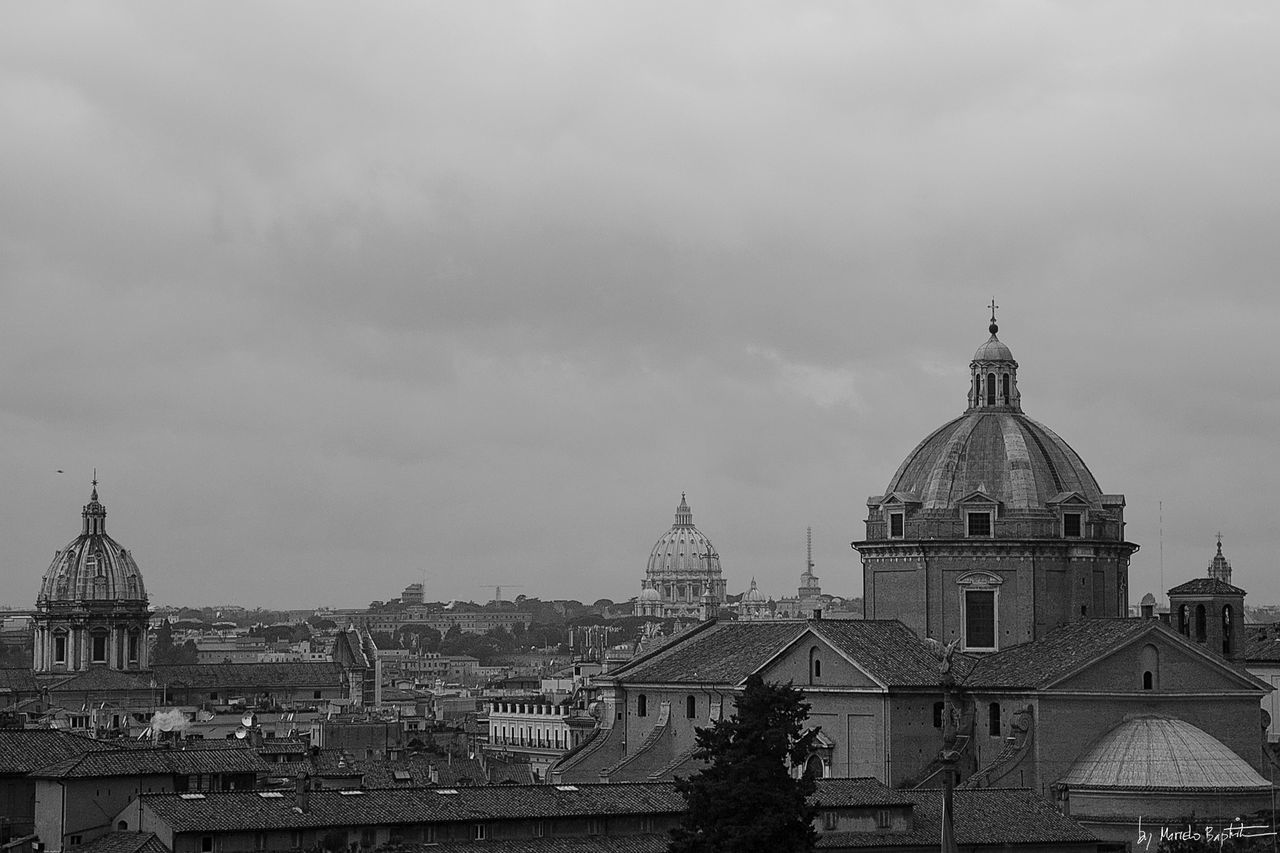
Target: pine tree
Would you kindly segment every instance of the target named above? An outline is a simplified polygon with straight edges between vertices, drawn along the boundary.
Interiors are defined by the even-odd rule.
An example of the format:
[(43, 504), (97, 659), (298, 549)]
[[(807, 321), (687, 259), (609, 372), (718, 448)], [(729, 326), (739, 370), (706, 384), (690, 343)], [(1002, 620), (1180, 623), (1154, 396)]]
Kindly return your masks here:
[(803, 764), (818, 730), (802, 731), (810, 706), (803, 699), (802, 692), (788, 685), (767, 684), (755, 674), (749, 677), (731, 718), (697, 730), (697, 757), (711, 764), (688, 779), (675, 783), (689, 806), (680, 826), (673, 830), (669, 853), (742, 853), (749, 850), (782, 853), (813, 850), (816, 838), (812, 825), (816, 812), (805, 800), (817, 787), (810, 776), (793, 777), (789, 767)]

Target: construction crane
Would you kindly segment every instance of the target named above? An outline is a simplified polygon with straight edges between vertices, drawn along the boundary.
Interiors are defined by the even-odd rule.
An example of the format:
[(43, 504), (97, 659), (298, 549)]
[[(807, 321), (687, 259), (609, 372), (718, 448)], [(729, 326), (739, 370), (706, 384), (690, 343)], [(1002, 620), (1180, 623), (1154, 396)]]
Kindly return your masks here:
[(494, 591), (492, 600), (497, 601), (503, 601), (502, 594), (503, 587), (509, 588), (523, 588), (522, 585), (481, 585), (477, 585), (483, 588), (491, 589)]

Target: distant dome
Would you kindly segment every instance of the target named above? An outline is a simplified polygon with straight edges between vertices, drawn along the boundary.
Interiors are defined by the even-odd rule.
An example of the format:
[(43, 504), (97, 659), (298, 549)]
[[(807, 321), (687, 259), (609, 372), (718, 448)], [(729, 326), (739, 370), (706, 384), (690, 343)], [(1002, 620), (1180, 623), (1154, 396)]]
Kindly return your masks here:
[(759, 589), (754, 576), (751, 581), (750, 587), (743, 597), (743, 601), (748, 602), (763, 602), (766, 600), (764, 595)]
[(1152, 593), (1148, 592), (1143, 597), (1140, 602), (1140, 606), (1154, 606), (1157, 604), (1157, 600)]
[(1191, 790), (1205, 790), (1269, 788), (1269, 783), (1250, 765), (1225, 745), (1204, 731), (1185, 721), (1155, 716), (1144, 716), (1125, 721), (1106, 734), (1076, 762), (1061, 782), (1074, 789), (1083, 788)]
[(721, 571), (719, 557), (709, 540), (693, 525), (691, 511), (683, 494), (677, 509), (673, 526), (659, 539), (651, 550), (647, 570), (649, 578), (658, 575), (678, 575), (695, 574), (699, 576), (719, 575)]
[(1068, 444), (1049, 429), (1018, 411), (978, 408), (947, 423), (926, 438), (905, 458), (884, 494), (909, 493), (926, 510), (951, 508), (974, 491), (982, 491), (1013, 509), (1043, 509), (1056, 495), (1077, 491), (1091, 507), (1101, 507), (1102, 491), (1084, 462)]
[(147, 598), (141, 574), (131, 554), (119, 543), (105, 533), (105, 506), (99, 502), (95, 482), (90, 501), (83, 509), (82, 533), (63, 548), (57, 551), (42, 580), (37, 604), (106, 601), (146, 602)]
[(660, 594), (655, 588), (648, 584), (647, 579), (644, 583), (644, 587), (638, 598), (643, 601), (656, 601), (660, 600)]

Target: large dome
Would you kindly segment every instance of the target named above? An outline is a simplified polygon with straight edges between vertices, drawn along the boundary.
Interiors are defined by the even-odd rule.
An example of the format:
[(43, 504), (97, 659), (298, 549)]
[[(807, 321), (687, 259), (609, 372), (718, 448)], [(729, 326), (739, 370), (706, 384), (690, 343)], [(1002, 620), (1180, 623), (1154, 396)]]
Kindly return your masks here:
[(1270, 788), (1269, 784), (1252, 766), (1221, 742), (1197, 727), (1182, 720), (1151, 716), (1144, 716), (1125, 721), (1106, 734), (1076, 762), (1061, 782), (1075, 788), (1217, 790), (1229, 789)]
[(647, 569), (649, 576), (670, 574), (681, 575), (693, 573), (718, 575), (721, 571), (719, 556), (705, 535), (693, 525), (691, 511), (683, 494), (676, 512), (675, 523), (657, 542), (651, 551)]
[(1102, 493), (1094, 477), (1077, 453), (1052, 431), (1016, 410), (974, 409), (940, 427), (920, 443), (903, 462), (887, 487), (885, 494), (910, 493), (925, 511), (954, 508), (962, 498), (978, 490), (1002, 502), (1008, 509), (1043, 509), (1056, 496), (1075, 491), (1092, 506), (1101, 507)]
[(57, 552), (43, 578), (37, 604), (107, 601), (147, 602), (141, 573), (131, 554), (119, 543), (105, 533), (105, 506), (99, 502), (95, 483), (90, 502), (84, 508), (82, 533)]

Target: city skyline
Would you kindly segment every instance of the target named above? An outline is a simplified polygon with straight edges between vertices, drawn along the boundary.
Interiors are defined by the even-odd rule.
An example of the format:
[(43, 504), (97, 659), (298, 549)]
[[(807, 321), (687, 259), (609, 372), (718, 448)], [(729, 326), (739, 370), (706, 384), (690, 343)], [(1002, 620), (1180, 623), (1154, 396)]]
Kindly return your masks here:
[(361, 606), (425, 579), (427, 600), (483, 599), (493, 583), (542, 598), (625, 599), (639, 593), (647, 557), (686, 492), (695, 522), (720, 553), (729, 593), (795, 594), (810, 526), (823, 592), (862, 595), (858, 554), (867, 504), (922, 437), (964, 411), (969, 358), (984, 339), (993, 296), (1003, 339), (1018, 360), (1023, 409), (1074, 447), (1105, 492), (1126, 494), (1128, 539), (1142, 545), (1130, 568), (1129, 603), (1206, 573), (1218, 534), (1251, 606), (1280, 601), (1270, 562), (1278, 544), (1264, 496), (1278, 490), (1272, 422), (1280, 406), (1276, 334), (1280, 320), (1276, 137), (1280, 135), (1280, 12), (1264, 7), (1018, 5), (549, 5), (321, 9), (302, 18), (289, 7), (22, 7), (0, 33), (0, 111), (10, 136), (0, 159), (0, 418), (5, 430), (0, 517), (7, 543), (0, 604), (29, 609), (54, 552), (76, 535), (95, 466), (109, 533), (134, 553), (154, 605), (221, 601), (262, 607)]

